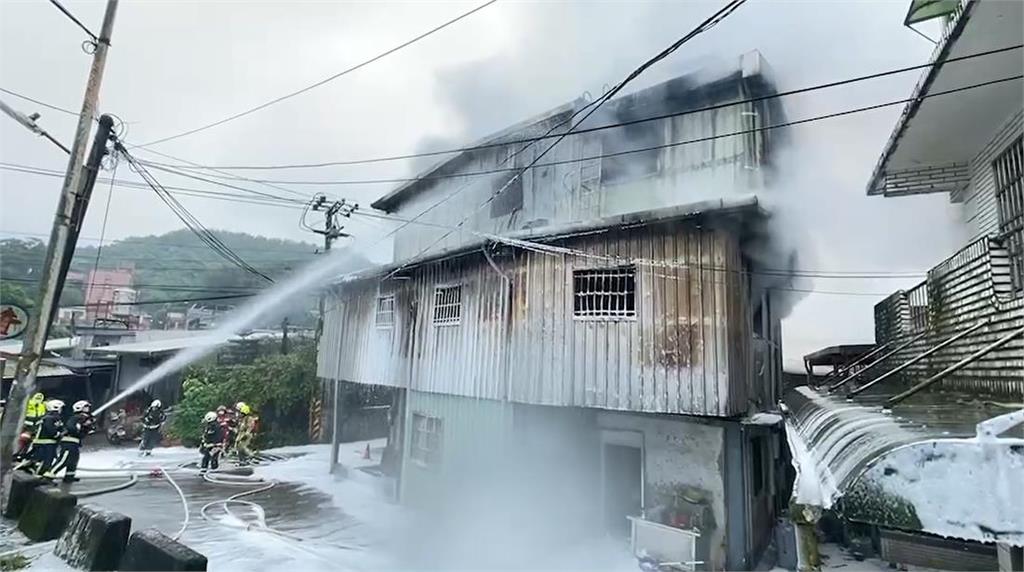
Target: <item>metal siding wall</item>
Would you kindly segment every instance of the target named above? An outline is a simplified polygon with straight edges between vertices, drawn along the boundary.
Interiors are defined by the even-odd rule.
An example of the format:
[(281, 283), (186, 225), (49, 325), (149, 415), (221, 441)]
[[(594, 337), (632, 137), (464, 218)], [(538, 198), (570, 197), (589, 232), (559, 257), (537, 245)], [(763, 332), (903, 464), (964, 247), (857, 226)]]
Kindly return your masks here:
[[(495, 262), (512, 283), (512, 306), (508, 306), (508, 282), (478, 254), (418, 267), (409, 280), (390, 281), (396, 290), (396, 328), (381, 332), (373, 324), (377, 292), (371, 283), (340, 286), (336, 312), (329, 313), (321, 345), (319, 376), (373, 384), (407, 386), (413, 390), (537, 404), (717, 416), (735, 415), (745, 411), (750, 363), (749, 305), (738, 242), (726, 232), (677, 224), (655, 228), (637, 227), (565, 239), (563, 245), (594, 255), (667, 261), (674, 267), (636, 266), (636, 319), (580, 319), (573, 316), (572, 270), (616, 266), (609, 260), (517, 250)], [(434, 288), (452, 284), (462, 284), (462, 311), (460, 325), (433, 326)]]
[(964, 216), (973, 240), (989, 234), (999, 233), (999, 216), (995, 196), (996, 192), (992, 162), (1009, 144), (1024, 132), (1024, 111), (1018, 111), (996, 134), (989, 143), (970, 164), (971, 180), (968, 186), (964, 209)]
[[(1009, 332), (1024, 325), (1024, 298), (1005, 295), (1006, 251), (991, 238), (983, 238), (966, 247), (958, 253), (929, 271), (926, 283), (928, 294), (928, 335), (887, 361), (886, 369), (895, 367), (983, 319), (991, 319), (992, 323), (981, 331), (957, 342), (907, 369), (900, 379), (905, 384), (917, 383), (992, 343)], [(1017, 397), (1024, 393), (1024, 340), (1018, 338), (949, 376), (941, 383), (942, 387)], [(915, 331), (902, 308), (906, 306), (906, 292), (898, 292), (875, 307), (877, 343), (895, 340), (897, 345), (908, 340), (921, 330)], [(890, 385), (885, 391), (895, 393)]]
[(748, 314), (737, 244), (722, 232), (676, 228), (672, 230), (628, 229), (566, 240), (565, 245), (593, 255), (677, 261), (687, 268), (637, 266), (637, 315), (635, 319), (606, 320), (573, 318), (572, 270), (615, 266), (614, 262), (584, 257), (564, 257), (534, 252), (518, 252), (514, 288), (511, 388), (510, 400), (545, 405), (571, 405), (609, 409), (709, 415), (732, 415), (744, 410), (748, 343)]
[(391, 328), (378, 328), (375, 323), (375, 314), (378, 292), (382, 295), (395, 294), (390, 287), (390, 283), (385, 282), (379, 289), (374, 281), (339, 285), (327, 299), (325, 321), (318, 354), (318, 376), (323, 378), (391, 386), (404, 386), (403, 362), (397, 338), (406, 319), (397, 294), (395, 308), (395, 325)]

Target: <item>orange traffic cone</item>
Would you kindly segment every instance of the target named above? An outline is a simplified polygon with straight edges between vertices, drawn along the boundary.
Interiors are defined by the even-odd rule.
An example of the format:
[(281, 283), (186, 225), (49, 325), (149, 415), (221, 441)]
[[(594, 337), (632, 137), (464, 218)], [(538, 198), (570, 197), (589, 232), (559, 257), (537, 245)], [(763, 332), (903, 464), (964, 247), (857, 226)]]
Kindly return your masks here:
[(363, 454), (363, 459), (368, 460), (372, 459), (371, 458), (370, 447), (369, 443), (367, 443)]

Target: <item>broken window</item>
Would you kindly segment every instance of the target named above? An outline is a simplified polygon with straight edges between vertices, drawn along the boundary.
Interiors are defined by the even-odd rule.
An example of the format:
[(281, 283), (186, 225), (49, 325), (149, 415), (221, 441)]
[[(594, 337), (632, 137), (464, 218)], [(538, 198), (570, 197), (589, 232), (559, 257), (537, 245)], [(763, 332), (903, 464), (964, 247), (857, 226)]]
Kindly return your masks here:
[(443, 430), (443, 423), (441, 419), (414, 412), (412, 419), (413, 432), (412, 436), (410, 456), (413, 461), (426, 466), (436, 465), (440, 460)]
[(395, 298), (392, 294), (385, 296), (378, 296), (376, 301), (375, 320), (376, 327), (381, 328), (393, 328), (395, 321), (394, 311), (395, 303)]
[[(504, 175), (495, 178), (495, 186), (491, 192), (498, 194), (491, 199), (490, 206), (490, 217), (495, 218), (511, 214), (516, 211), (521, 210), (523, 206), (523, 179), (526, 174), (517, 170), (513, 170)], [(497, 155), (499, 169), (516, 169), (520, 155), (514, 147), (510, 145), (503, 148)]]
[(612, 183), (630, 180), (656, 174), (659, 168), (660, 148), (652, 148), (663, 144), (663, 130), (660, 123), (635, 125), (611, 130), (602, 137), (603, 153), (600, 176), (602, 183)]
[(435, 288), (433, 319), (433, 325), (456, 325), (460, 323), (461, 317), (461, 285), (439, 287)]
[(996, 199), (998, 207), (1001, 234), (1004, 238), (1010, 259), (1011, 282), (1014, 291), (1019, 294), (1024, 293), (1024, 139), (1018, 137), (1008, 148), (992, 162), (996, 186)]
[(574, 316), (583, 317), (628, 318), (636, 316), (636, 282), (634, 265), (613, 268), (578, 270), (573, 272)]

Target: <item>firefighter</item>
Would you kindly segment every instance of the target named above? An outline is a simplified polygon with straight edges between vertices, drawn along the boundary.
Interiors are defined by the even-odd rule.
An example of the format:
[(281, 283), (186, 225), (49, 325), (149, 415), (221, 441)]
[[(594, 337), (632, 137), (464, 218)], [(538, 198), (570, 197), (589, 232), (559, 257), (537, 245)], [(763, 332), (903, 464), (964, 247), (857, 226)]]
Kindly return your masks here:
[(166, 420), (166, 415), (163, 410), (162, 403), (159, 399), (155, 399), (145, 411), (142, 418), (143, 432), (142, 440), (140, 444), (140, 450), (142, 455), (147, 456), (151, 455), (152, 449), (156, 447), (161, 441), (161, 435), (160, 430), (163, 424)]
[(18, 443), (18, 449), (15, 455), (15, 462), (19, 462), (30, 457), (31, 444), (38, 423), (46, 413), (45, 397), (43, 393), (38, 392), (32, 395), (27, 405), (23, 429), (19, 436)]
[(223, 405), (217, 407), (217, 421), (221, 428), (224, 441), (223, 451), (226, 455), (233, 450), (236, 435), (237, 425), (237, 421), (235, 412)]
[(31, 447), (31, 457), (23, 461), (19, 468), (33, 470), (38, 475), (47, 475), (56, 455), (57, 444), (63, 430), (63, 424), (61, 415), (64, 404), (61, 400), (51, 400), (46, 402), (46, 414), (37, 422), (34, 436)]
[(219, 459), (224, 447), (224, 438), (223, 429), (220, 423), (216, 412), (210, 411), (205, 414), (203, 420), (204, 424), (199, 448), (202, 455), (201, 467), (201, 471), (204, 472), (209, 469), (216, 470), (219, 468)]
[(253, 413), (251, 407), (247, 404), (243, 402), (236, 403), (235, 409), (238, 413), (238, 423), (237, 436), (235, 440), (235, 447), (239, 460), (239, 464), (246, 465), (251, 461), (255, 454), (252, 446), (255, 439), (258, 426), (258, 416)]
[(63, 478), (64, 482), (77, 482), (76, 472), (80, 456), (81, 443), (84, 437), (95, 431), (95, 421), (91, 411), (91, 403), (85, 400), (80, 400), (73, 404), (72, 409), (73, 413), (64, 426), (64, 433), (60, 439), (57, 460), (50, 472), (44, 475), (47, 478), (53, 478), (63, 470), (65, 474)]

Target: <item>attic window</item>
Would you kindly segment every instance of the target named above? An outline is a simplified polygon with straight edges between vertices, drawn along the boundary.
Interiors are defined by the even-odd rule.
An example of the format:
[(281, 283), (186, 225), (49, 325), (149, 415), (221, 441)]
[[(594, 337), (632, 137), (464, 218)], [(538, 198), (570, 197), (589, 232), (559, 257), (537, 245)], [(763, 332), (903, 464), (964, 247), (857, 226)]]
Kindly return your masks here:
[[(613, 183), (626, 181), (656, 174), (659, 168), (660, 149), (648, 149), (663, 144), (663, 133), (658, 122), (654, 124), (642, 124), (614, 130), (602, 137), (603, 153), (601, 168), (601, 183)], [(625, 153), (620, 155), (614, 153)]]
[(495, 218), (508, 215), (523, 208), (523, 185), (522, 181), (523, 177), (518, 170), (511, 173), (509, 177), (501, 177), (492, 192), (502, 191), (490, 201), (490, 217)]
[(632, 318), (636, 316), (636, 279), (634, 265), (614, 268), (578, 270), (573, 272), (573, 312), (575, 317), (592, 318)]
[(385, 296), (378, 296), (376, 301), (375, 318), (375, 324), (377, 328), (392, 328), (395, 322), (394, 315), (395, 298), (392, 294)]
[(435, 290), (433, 316), (433, 323), (435, 326), (458, 325), (461, 320), (461, 285), (436, 287)]

